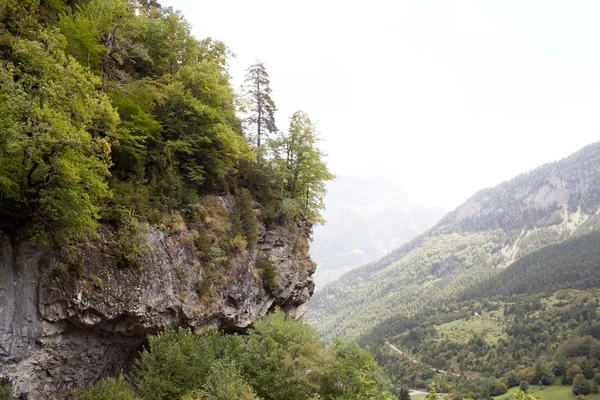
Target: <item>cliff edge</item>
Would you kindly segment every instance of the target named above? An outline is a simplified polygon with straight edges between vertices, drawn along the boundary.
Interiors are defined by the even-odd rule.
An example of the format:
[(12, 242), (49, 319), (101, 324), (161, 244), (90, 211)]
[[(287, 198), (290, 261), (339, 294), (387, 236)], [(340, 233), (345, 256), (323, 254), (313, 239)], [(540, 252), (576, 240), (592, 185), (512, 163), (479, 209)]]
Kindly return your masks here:
[[(307, 303), (314, 290), (313, 274), (315, 267), (308, 254), (308, 241), (311, 230), (310, 223), (260, 225), (257, 244), (249, 249), (234, 246), (218, 260), (199, 251), (195, 242), (198, 232), (181, 222), (171, 226), (147, 227), (139, 234), (144, 244), (139, 267), (124, 266), (114, 249), (113, 233), (109, 227), (102, 228), (99, 238), (86, 243), (57, 250), (48, 249), (31, 243), (1, 241), (0, 276), (0, 377), (11, 382), (14, 393), (28, 399), (63, 399), (76, 389), (129, 368), (146, 340), (146, 336), (170, 326), (189, 327), (199, 332), (205, 326), (217, 326), (229, 332), (244, 331), (256, 320), (278, 306), (291, 318), (300, 318), (306, 310)], [(215, 197), (221, 205), (221, 214), (231, 214), (231, 199)], [(219, 229), (212, 229), (207, 235), (219, 236)], [(271, 268), (270, 278), (264, 271)]]

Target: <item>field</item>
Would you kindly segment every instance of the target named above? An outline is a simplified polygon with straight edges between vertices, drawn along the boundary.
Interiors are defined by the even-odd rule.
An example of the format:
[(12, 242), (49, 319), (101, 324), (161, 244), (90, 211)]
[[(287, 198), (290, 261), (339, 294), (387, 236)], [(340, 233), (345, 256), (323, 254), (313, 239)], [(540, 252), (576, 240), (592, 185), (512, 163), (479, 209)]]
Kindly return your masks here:
[[(578, 396), (572, 395), (571, 386), (552, 385), (545, 387), (542, 391), (536, 386), (531, 386), (528, 392), (539, 398), (541, 400), (576, 400)], [(501, 396), (494, 397), (495, 400), (511, 400), (515, 399), (514, 395), (518, 390), (518, 386), (510, 389), (507, 393)], [(600, 393), (584, 396), (584, 399), (589, 400), (600, 400)], [(424, 400), (427, 394), (419, 394), (417, 395), (411, 395), (411, 400)]]
[(440, 336), (445, 339), (446, 338), (458, 343), (465, 343), (476, 334), (481, 335), (488, 344), (496, 344), (500, 338), (506, 337), (506, 334), (503, 332), (504, 328), (503, 322), (494, 320), (487, 316), (480, 316), (474, 317), (467, 321), (463, 320), (457, 320), (443, 324), (434, 327)]
[[(528, 392), (539, 398), (541, 400), (562, 400), (577, 399), (577, 396), (573, 395), (571, 390), (571, 386), (551, 385), (541, 390), (536, 386), (531, 386)], [(518, 388), (515, 387), (510, 389), (505, 395), (495, 397), (496, 400), (514, 399), (513, 394), (517, 392)], [(584, 397), (587, 400), (600, 400), (600, 394), (591, 394)]]

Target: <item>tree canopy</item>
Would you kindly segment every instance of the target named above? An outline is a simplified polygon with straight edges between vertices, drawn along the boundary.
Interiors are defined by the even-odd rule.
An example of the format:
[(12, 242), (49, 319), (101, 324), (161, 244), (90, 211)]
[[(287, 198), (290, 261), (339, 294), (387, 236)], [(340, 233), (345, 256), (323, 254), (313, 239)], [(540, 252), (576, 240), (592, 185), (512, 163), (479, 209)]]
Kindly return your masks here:
[(157, 220), (157, 215), (195, 207), (205, 193), (234, 194), (247, 187), (252, 199), (263, 201), (276, 220), (285, 208), (285, 198), (300, 198), (298, 192), (310, 186), (311, 197), (303, 197), (304, 206), (294, 208), (294, 220), (301, 215), (317, 216), (319, 189), (314, 176), (301, 171), (292, 187), (278, 167), (256, 163), (251, 141), (259, 148), (261, 135), (276, 131), (274, 115), (276, 108), (272, 99), (268, 75), (262, 62), (248, 68), (247, 88), (251, 106), (246, 132), (236, 110), (237, 99), (231, 86), (227, 61), (232, 55), (224, 43), (210, 39), (199, 40), (192, 36), (189, 22), (178, 12), (152, 1), (134, 0), (45, 1), (35, 0), (20, 1), (6, 0), (0, 4), (0, 184), (0, 229), (4, 234), (19, 235), (54, 243), (64, 243), (95, 234), (99, 222), (119, 223), (121, 215), (130, 214), (141, 220)]

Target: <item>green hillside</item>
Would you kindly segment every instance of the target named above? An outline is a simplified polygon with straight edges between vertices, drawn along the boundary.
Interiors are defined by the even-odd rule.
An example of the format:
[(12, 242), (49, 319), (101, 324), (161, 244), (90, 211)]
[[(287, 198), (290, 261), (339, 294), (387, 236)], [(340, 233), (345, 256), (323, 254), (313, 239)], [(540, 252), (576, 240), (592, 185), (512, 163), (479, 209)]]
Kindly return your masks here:
[(598, 206), (596, 167), (600, 157), (600, 144), (594, 144), (562, 161), (544, 166), (493, 188), (481, 191), (447, 216), (431, 230), (376, 262), (353, 271), (317, 293), (312, 300), (310, 317), (328, 341), (338, 337), (359, 337), (359, 343), (372, 350), (396, 386), (423, 390), (438, 375), (443, 393), (480, 398), (502, 393), (523, 381), (544, 386), (560, 377), (568, 393), (577, 375), (595, 389), (592, 379), (600, 372), (600, 319), (598, 313), (600, 277), (600, 235), (596, 213)]

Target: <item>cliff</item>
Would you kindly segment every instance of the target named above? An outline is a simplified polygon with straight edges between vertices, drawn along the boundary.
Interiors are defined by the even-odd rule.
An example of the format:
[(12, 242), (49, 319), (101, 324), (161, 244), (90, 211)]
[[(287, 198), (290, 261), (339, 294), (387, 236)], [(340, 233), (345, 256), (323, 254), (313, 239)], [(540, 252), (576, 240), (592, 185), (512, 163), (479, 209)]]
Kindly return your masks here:
[[(281, 307), (289, 317), (298, 318), (304, 314), (307, 302), (314, 290), (313, 278), (314, 264), (308, 256), (308, 242), (311, 226), (305, 223), (300, 226), (269, 225), (260, 224), (258, 242), (252, 249), (232, 249), (219, 266), (202, 256), (190, 238), (194, 231), (183, 225), (145, 229), (141, 234), (144, 244), (140, 267), (124, 267), (115, 253), (110, 227), (103, 228), (99, 238), (88, 243), (53, 251), (31, 243), (1, 242), (0, 282), (0, 378), (9, 380), (16, 395), (29, 399), (63, 399), (75, 389), (130, 367), (147, 336), (170, 326), (185, 326), (200, 332), (204, 326), (214, 325), (229, 331), (244, 331), (257, 319), (276, 307)], [(261, 260), (267, 256), (276, 270), (275, 284), (268, 284), (261, 276)], [(218, 197), (223, 213), (231, 213), (230, 200)]]

